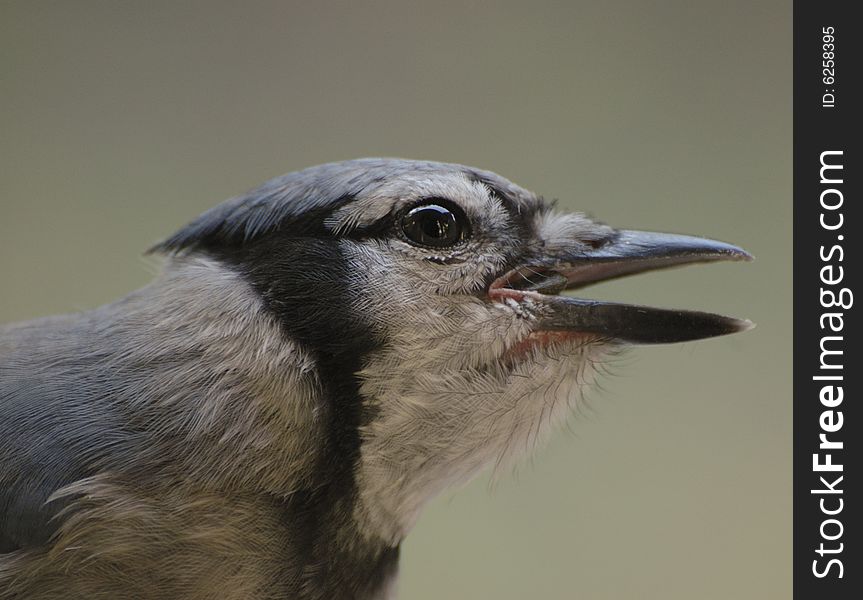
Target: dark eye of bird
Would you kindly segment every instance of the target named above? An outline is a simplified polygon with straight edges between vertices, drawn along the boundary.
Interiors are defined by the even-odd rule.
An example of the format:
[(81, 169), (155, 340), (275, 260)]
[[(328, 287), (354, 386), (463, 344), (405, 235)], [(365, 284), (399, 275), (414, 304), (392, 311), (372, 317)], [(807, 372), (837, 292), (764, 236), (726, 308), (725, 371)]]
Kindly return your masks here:
[(468, 232), (467, 218), (457, 207), (450, 208), (433, 203), (415, 207), (402, 216), (401, 225), (402, 231), (408, 240), (418, 245), (432, 247), (446, 247), (454, 245), (465, 238)]

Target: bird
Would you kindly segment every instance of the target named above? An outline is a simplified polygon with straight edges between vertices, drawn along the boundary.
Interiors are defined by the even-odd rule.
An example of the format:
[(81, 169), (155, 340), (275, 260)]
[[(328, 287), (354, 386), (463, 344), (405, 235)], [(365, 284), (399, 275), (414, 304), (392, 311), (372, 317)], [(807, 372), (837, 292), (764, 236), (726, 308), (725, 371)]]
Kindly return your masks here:
[(272, 179), (250, 192), (219, 204), (149, 250), (163, 261), (160, 273), (146, 286), (110, 304), (75, 314), (43, 318), (0, 327), (0, 599), (363, 599), (396, 597), (400, 546), (430, 499), (490, 468), (506, 468), (542, 444), (592, 387), (608, 362), (630, 346), (691, 341), (748, 330), (750, 321), (697, 311), (657, 308), (580, 298), (566, 292), (619, 277), (693, 263), (749, 260), (752, 256), (734, 245), (698, 237), (613, 228), (581, 213), (569, 212), (492, 172), (456, 164), (389, 158), (365, 158), (319, 165)]

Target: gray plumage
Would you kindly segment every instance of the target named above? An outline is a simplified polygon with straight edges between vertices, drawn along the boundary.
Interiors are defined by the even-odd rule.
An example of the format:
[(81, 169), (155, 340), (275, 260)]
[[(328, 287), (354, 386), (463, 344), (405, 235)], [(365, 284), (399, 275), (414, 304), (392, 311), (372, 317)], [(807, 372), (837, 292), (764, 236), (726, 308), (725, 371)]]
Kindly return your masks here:
[(466, 481), (488, 465), (505, 466), (543, 439), (590, 384), (600, 364), (620, 350), (623, 341), (668, 343), (745, 329), (748, 323), (702, 313), (583, 303), (554, 295), (602, 279), (678, 264), (749, 257), (734, 246), (695, 238), (618, 231), (577, 214), (557, 214), (542, 199), (494, 174), (458, 165), (388, 159), (366, 159), (320, 166), (277, 178), (248, 194), (220, 204), (153, 249), (166, 256), (163, 273), (150, 285), (112, 304), (75, 315), (47, 318), (0, 328), (0, 598), (179, 599), (385, 598), (393, 595), (399, 545), (427, 501), (445, 487)]
[(309, 218), (328, 213), (359, 197), (372, 197), (396, 181), (406, 184), (433, 175), (464, 176), (476, 181), (483, 181), (513, 198), (521, 197), (523, 205), (531, 197), (505, 179), (493, 173), (460, 165), (434, 162), (368, 158), (321, 165), (274, 178), (246, 194), (228, 200), (206, 212), (174, 235), (154, 247), (152, 251), (173, 252), (192, 247), (206, 240), (246, 241), (280, 228), (307, 229)]

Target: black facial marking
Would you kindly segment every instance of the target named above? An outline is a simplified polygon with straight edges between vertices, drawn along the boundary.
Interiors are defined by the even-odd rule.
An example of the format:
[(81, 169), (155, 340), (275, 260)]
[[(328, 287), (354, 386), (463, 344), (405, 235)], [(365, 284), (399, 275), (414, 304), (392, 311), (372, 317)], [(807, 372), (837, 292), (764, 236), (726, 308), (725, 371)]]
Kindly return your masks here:
[(516, 228), (521, 239), (527, 239), (535, 233), (533, 226), (536, 214), (545, 208), (542, 203), (528, 204), (512, 192), (500, 186), (484, 173), (471, 173), (470, 180), (485, 187), (491, 196), (499, 202), (507, 212)]
[(234, 248), (210, 247), (206, 252), (238, 270), (259, 293), (267, 308), (278, 320), (286, 335), (312, 356), (321, 384), (328, 428), (327, 439), (323, 441), (322, 459), (316, 469), (316, 482), (306, 490), (299, 490), (286, 501), (285, 508), (295, 544), (307, 544), (300, 554), (316, 565), (308, 576), (317, 580), (319, 572), (329, 573), (313, 589), (333, 590), (331, 597), (348, 597), (339, 581), (389, 570), (389, 548), (380, 543), (357, 541), (346, 548), (340, 541), (347, 535), (350, 539), (365, 540), (352, 517), (357, 493), (355, 475), (360, 453), (360, 427), (374, 416), (362, 399), (358, 375), (365, 357), (382, 343), (374, 328), (354, 310), (347, 289), (351, 280), (348, 263), (335, 238), (297, 237), (286, 232), (275, 232)]
[(305, 565), (301, 573), (286, 569), (279, 584), (285, 597), (313, 600), (328, 600), (334, 598), (378, 598), (381, 589), (396, 572), (400, 550), (398, 546), (388, 546), (373, 543), (356, 532), (349, 506), (344, 504), (344, 500), (331, 498), (317, 490), (309, 491), (301, 490), (284, 500), (273, 499), (282, 515), (285, 528), (285, 550), (288, 555), (304, 557)]
[[(216, 248), (223, 249), (238, 249), (270, 232), (290, 231), (292, 236), (313, 237), (332, 237), (325, 224), (325, 219), (355, 198), (351, 194), (345, 194), (323, 205), (311, 207), (305, 212), (285, 215), (277, 223), (270, 223), (263, 217), (256, 218), (249, 216), (241, 228), (236, 221), (230, 220), (231, 213), (237, 212), (231, 201), (216, 207), (205, 213), (198, 219), (155, 247), (150, 251), (167, 251), (174, 252)], [(255, 234), (256, 230), (266, 232), (262, 234)]]
[(340, 237), (360, 241), (372, 239), (380, 239), (391, 238), (396, 235), (394, 223), (397, 217), (395, 214), (388, 214), (371, 223), (357, 226), (341, 234)]
[[(287, 336), (313, 355), (328, 401), (332, 403), (332, 445), (344, 463), (351, 465), (358, 454), (359, 440), (357, 429), (361, 421), (362, 402), (359, 393), (359, 382), (354, 374), (361, 369), (363, 357), (381, 345), (378, 336), (360, 314), (355, 313), (346, 289), (351, 279), (347, 261), (339, 249), (337, 240), (330, 238), (295, 237), (277, 233), (253, 241), (239, 248), (209, 248), (208, 253), (233, 266), (247, 278), (260, 295), (269, 311), (277, 317)], [(337, 464), (326, 467), (341, 470)]]

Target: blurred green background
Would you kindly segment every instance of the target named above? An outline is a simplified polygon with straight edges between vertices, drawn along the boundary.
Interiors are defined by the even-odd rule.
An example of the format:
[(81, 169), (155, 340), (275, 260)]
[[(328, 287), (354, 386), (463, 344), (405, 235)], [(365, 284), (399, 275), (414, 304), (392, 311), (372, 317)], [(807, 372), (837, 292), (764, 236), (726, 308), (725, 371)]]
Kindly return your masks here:
[(146, 283), (159, 266), (140, 252), (203, 210), (272, 176), (313, 164), (361, 156), (390, 155), (460, 162), (493, 170), (531, 189), (618, 226), (699, 234), (739, 243), (758, 257), (755, 263), (694, 267), (609, 283), (589, 292), (601, 298), (712, 310), (753, 319), (759, 327), (751, 333), (696, 343), (633, 350), (592, 396), (591, 406), (532, 461), (492, 486), (485, 478), (433, 502), (403, 547), (401, 598), (765, 599), (791, 597), (791, 479), (791, 2), (629, 0), (584, 2), (35, 2), (0, 2), (0, 322), (94, 307)]

